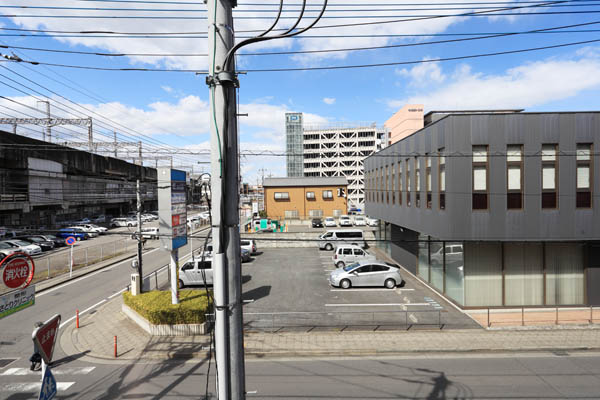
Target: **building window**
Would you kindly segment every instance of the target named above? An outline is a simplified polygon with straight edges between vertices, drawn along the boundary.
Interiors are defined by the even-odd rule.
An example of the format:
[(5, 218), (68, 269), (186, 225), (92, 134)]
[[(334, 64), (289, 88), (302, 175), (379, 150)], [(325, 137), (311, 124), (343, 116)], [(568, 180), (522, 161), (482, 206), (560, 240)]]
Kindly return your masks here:
[(379, 203), (380, 201), (380, 193), (381, 193), (380, 189), (379, 189), (381, 185), (380, 178), (380, 168), (376, 169), (376, 176), (375, 180), (376, 188), (376, 202)]
[(431, 208), (432, 200), (432, 192), (431, 171), (431, 157), (427, 155), (426, 158), (426, 208)]
[(384, 175), (384, 183), (385, 201), (388, 205), (389, 203), (389, 185), (388, 187), (389, 179), (389, 167), (387, 166), (385, 166)]
[(402, 163), (400, 160), (397, 164), (398, 176), (397, 184), (398, 190), (398, 204), (402, 206), (402, 187), (403, 183), (402, 178)]
[(420, 191), (421, 193), (420, 167), (418, 157), (414, 157), (415, 178), (415, 186), (416, 198), (415, 205), (418, 209), (420, 206)]
[(287, 192), (274, 192), (274, 199), (283, 201), (284, 200), (289, 200), (289, 193)]
[(285, 210), (284, 213), (285, 218), (288, 219), (295, 219), (299, 218), (299, 211), (297, 210)]
[(392, 163), (391, 168), (391, 179), (390, 184), (391, 198), (391, 202), (394, 206), (395, 202), (395, 173), (396, 175), (395, 165), (396, 164)]
[(306, 193), (306, 199), (309, 200), (315, 200), (315, 192), (311, 191), (307, 192)]
[(523, 164), (522, 145), (509, 145), (507, 148), (507, 209), (523, 209)]
[(484, 210), (488, 208), (488, 150), (487, 146), (473, 146), (472, 151), (473, 155), (472, 168), (472, 210)]
[(332, 200), (333, 198), (333, 191), (331, 190), (323, 190), (322, 195), (323, 199), (328, 200)]
[(439, 194), (439, 208), (443, 210), (445, 209), (445, 188), (446, 178), (445, 161), (444, 148), (438, 149), (439, 156), (438, 160), (439, 176), (438, 184)]
[(557, 200), (558, 189), (557, 180), (557, 145), (553, 144), (544, 144), (542, 147), (542, 192), (541, 207), (544, 209), (554, 209), (558, 207)]
[(411, 187), (410, 160), (406, 158), (406, 172), (405, 176), (406, 180), (406, 204), (409, 208), (411, 205)]
[(592, 208), (592, 195), (591, 162), (592, 144), (577, 144), (576, 161), (577, 165), (576, 194), (576, 208)]

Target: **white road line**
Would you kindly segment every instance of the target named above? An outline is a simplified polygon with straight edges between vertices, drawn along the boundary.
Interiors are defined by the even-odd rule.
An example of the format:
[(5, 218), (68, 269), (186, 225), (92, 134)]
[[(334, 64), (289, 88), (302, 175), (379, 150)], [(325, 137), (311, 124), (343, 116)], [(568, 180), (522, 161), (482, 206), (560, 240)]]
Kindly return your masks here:
[[(100, 269), (92, 273), (83, 276), (73, 280), (66, 282), (51, 289), (45, 290), (41, 293), (36, 293), (36, 297), (42, 296), (70, 285), (91, 277), (108, 270), (110, 270), (129, 260), (129, 258), (127, 259), (122, 261), (111, 266)], [(161, 250), (161, 248), (156, 248), (142, 255), (147, 255), (152, 253), (158, 250)], [(132, 258), (136, 256), (132, 256)]]
[(398, 291), (413, 291), (416, 289), (412, 288), (398, 288), (394, 290)]
[(127, 288), (123, 288), (123, 289), (109, 296), (108, 299), (111, 299), (116, 296), (122, 293), (126, 290), (127, 290)]
[[(107, 301), (107, 299), (104, 299), (84, 310), (79, 312), (79, 314), (80, 316), (90, 310)], [(69, 322), (76, 318), (76, 315), (75, 315), (70, 318), (62, 322), (61, 323), (59, 327), (59, 328), (65, 325)]]
[(339, 303), (335, 304), (325, 304), (326, 307), (359, 307), (382, 306), (408, 306), (406, 305), (415, 306), (429, 306), (429, 304), (427, 303), (387, 303), (355, 304), (344, 304)]
[[(93, 371), (96, 367), (84, 367), (78, 368), (72, 367), (74, 368), (62, 368), (52, 369), (52, 375), (84, 375), (89, 373)], [(28, 368), (10, 368), (0, 374), (2, 376), (9, 376), (7, 375), (18, 376), (33, 375), (40, 376), (40, 371), (32, 371)]]
[(330, 291), (341, 292), (350, 292), (354, 291), (357, 292), (376, 291), (382, 291), (391, 293), (395, 293), (396, 292), (387, 288), (365, 288), (363, 289), (330, 289)]
[[(10, 383), (5, 385), (2, 389), (2, 391), (19, 392), (24, 392), (39, 391), (41, 387), (41, 382), (35, 382), (31, 383)], [(57, 391), (65, 391), (71, 387), (76, 382), (57, 382)]]

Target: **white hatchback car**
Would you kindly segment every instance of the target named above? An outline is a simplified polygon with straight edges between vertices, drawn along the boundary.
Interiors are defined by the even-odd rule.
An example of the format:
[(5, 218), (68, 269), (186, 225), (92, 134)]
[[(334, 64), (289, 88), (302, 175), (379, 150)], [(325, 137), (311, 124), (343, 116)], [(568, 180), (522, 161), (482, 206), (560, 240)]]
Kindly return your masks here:
[(366, 220), (364, 216), (358, 215), (354, 217), (354, 225), (357, 226), (366, 226)]
[(347, 265), (357, 262), (370, 260), (375, 262), (376, 257), (360, 247), (361, 246), (349, 245), (341, 245), (336, 247), (332, 258), (334, 265), (338, 268), (342, 268)]
[(333, 217), (328, 217), (324, 219), (324, 226), (327, 227), (335, 227), (338, 225)]

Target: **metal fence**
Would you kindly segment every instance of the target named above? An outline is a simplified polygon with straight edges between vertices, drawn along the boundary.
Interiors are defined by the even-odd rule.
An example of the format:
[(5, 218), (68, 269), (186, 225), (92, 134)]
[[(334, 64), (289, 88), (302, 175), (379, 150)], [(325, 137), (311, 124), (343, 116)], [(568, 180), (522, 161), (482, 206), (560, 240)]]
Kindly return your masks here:
[[(432, 327), (440, 330), (445, 326), (444, 317), (445, 312), (441, 310), (395, 310), (393, 311), (359, 311), (337, 312), (282, 312), (262, 313), (244, 312), (244, 329), (249, 330), (268, 331), (275, 332), (289, 330), (300, 330), (309, 331), (321, 328), (335, 328), (341, 331), (356, 328), (373, 330), (384, 329), (397, 329), (408, 330), (417, 326)], [(209, 314), (206, 319), (214, 321), (214, 314)]]
[(592, 324), (600, 322), (599, 316), (594, 314), (599, 311), (592, 306), (587, 307), (575, 307), (563, 308), (559, 307), (535, 308), (536, 309), (522, 307), (514, 309), (497, 310), (487, 308), (487, 313), (486, 322), (488, 328), (506, 326), (523, 326), (546, 325), (583, 324)]

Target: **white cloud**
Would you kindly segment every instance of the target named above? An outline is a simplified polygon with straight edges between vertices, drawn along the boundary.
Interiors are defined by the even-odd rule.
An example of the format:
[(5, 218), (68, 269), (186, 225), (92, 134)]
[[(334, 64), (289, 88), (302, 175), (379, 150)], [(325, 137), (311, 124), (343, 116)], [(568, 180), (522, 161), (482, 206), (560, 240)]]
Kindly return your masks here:
[(334, 98), (330, 98), (326, 97), (322, 99), (325, 104), (331, 105), (335, 103), (336, 101), (336, 99)]
[(572, 97), (585, 90), (600, 88), (600, 59), (595, 57), (575, 57), (567, 59), (550, 59), (525, 64), (512, 68), (501, 74), (486, 74), (472, 71), (469, 65), (460, 65), (451, 74), (440, 72), (440, 77), (446, 84), (423, 94), (415, 94), (402, 99), (388, 101), (388, 105), (395, 109), (407, 104), (416, 103), (425, 104), (427, 109), (479, 109), (502, 108), (525, 108), (537, 106)]
[(168, 93), (172, 93), (173, 92), (173, 88), (172, 88), (168, 86), (164, 85), (160, 87), (164, 90), (164, 91)]
[[(395, 70), (396, 74), (400, 76), (410, 78), (408, 82), (408, 86), (424, 86), (432, 84), (440, 84), (447, 78), (443, 73), (439, 62), (426, 62), (424, 63), (418, 64), (408, 70), (407, 69)], [(426, 58), (425, 60), (430, 60)]]

